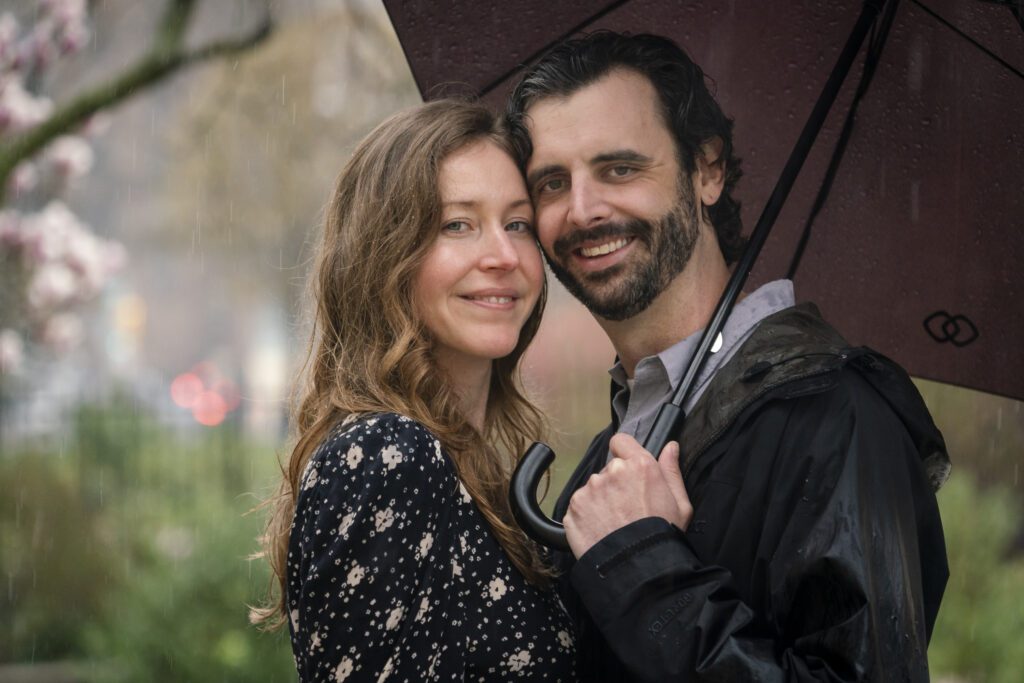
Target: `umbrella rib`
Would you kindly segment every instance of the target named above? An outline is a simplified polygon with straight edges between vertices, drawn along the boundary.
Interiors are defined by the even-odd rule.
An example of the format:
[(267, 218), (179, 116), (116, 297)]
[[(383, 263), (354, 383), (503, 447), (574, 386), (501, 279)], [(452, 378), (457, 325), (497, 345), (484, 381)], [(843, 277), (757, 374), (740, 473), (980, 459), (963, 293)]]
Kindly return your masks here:
[(969, 42), (1001, 65), (1019, 78), (1024, 79), (1024, 72), (1018, 69), (972, 37), (967, 34), (919, 0), (910, 0), (916, 5), (962, 38)]
[(887, 5), (879, 26), (875, 26), (875, 31), (866, 54), (859, 82), (853, 99), (848, 110), (824, 177), (805, 224), (785, 278), (794, 280), (811, 236), (816, 219), (828, 199), (837, 173), (852, 134), (859, 106), (872, 81), (899, 5), (899, 0), (894, 0)]
[(521, 62), (492, 81), (481, 89), (478, 94), (479, 98), (485, 96), (513, 75), (545, 53), (552, 47), (597, 21), (612, 11), (630, 1), (628, 0), (616, 0), (567, 31), (543, 46)]

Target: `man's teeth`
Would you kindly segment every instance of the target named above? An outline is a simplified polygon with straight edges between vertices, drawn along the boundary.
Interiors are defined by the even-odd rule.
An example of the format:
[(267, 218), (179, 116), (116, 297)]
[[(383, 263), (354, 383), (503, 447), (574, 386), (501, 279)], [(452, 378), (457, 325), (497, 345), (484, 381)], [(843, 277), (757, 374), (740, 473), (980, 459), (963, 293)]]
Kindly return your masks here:
[(588, 257), (594, 257), (607, 254), (617, 250), (625, 246), (629, 242), (625, 237), (615, 241), (592, 247), (581, 248), (580, 251), (583, 256)]
[(474, 300), (481, 301), (488, 303), (497, 304), (506, 304), (512, 302), (513, 298), (508, 296), (488, 296), (484, 297), (470, 297)]

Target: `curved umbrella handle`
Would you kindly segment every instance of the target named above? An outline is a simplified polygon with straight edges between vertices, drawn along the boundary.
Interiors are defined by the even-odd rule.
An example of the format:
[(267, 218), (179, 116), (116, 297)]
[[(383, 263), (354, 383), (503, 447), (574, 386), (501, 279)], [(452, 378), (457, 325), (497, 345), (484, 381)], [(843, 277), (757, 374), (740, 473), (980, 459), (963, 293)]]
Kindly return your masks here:
[(563, 525), (549, 519), (541, 509), (537, 500), (537, 488), (544, 473), (555, 458), (554, 451), (544, 443), (534, 442), (522, 457), (513, 474), (510, 484), (510, 501), (513, 514), (522, 529), (535, 541), (550, 548), (563, 551), (570, 551)]

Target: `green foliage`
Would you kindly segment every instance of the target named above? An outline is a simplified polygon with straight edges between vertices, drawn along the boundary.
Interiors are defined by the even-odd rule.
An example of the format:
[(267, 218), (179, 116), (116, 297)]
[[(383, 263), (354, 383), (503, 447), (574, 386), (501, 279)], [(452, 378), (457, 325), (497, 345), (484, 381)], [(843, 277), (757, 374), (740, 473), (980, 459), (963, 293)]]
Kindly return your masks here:
[[(277, 475), (276, 457), (270, 448), (246, 443), (231, 424), (198, 433), (177, 433), (162, 427), (126, 400), (103, 407), (81, 407), (68, 434), (48, 446), (29, 444), (0, 456), (0, 619), (0, 665), (9, 662), (73, 661), (82, 680), (96, 683), (131, 681), (295, 681), (287, 634), (264, 635), (248, 624), (246, 606), (259, 600), (269, 581), (264, 563), (248, 560), (263, 522), (263, 513), (245, 515), (259, 501), (250, 493), (269, 490)], [(969, 439), (949, 438), (958, 469), (938, 496), (946, 533), (951, 575), (928, 654), (935, 680), (1014, 682), (1024, 679), (1024, 560), (1013, 544), (1020, 536), (1024, 514), (1009, 471), (1002, 483), (980, 485), (972, 474), (969, 453), (952, 445)], [(1008, 418), (1003, 438), (1017, 439), (1018, 421)], [(935, 417), (942, 424), (940, 405)]]
[(100, 683), (119, 681), (294, 681), (295, 675), (286, 634), (264, 635), (248, 623), (246, 606), (260, 600), (270, 577), (264, 563), (246, 559), (255, 550), (264, 515), (245, 515), (258, 502), (251, 492), (268, 487), (277, 472), (273, 450), (244, 443), (231, 424), (199, 434), (172, 434), (124, 401), (106, 408), (84, 407), (77, 414), (72, 432), (61, 444), (0, 457), (0, 488), (18, 493), (1, 498), (0, 512), (0, 570), (11, 579), (11, 589), (0, 604), (0, 662), (72, 660), (84, 680)]
[(56, 454), (28, 452), (0, 458), (0, 574), (7, 584), (0, 596), (0, 662), (56, 659), (81, 650), (81, 625), (94, 617), (100, 610), (108, 587), (118, 582), (118, 567), (115, 559), (102, 545), (104, 531), (101, 518), (87, 504), (75, 482), (68, 460)]
[(1021, 529), (1022, 513), (1019, 501), (1006, 486), (980, 489), (970, 474), (963, 473), (953, 476), (938, 495), (945, 532), (950, 569), (950, 577), (929, 650), (930, 665), (934, 676), (955, 674), (967, 680), (994, 683), (1016, 683), (1024, 679), (1024, 584), (1024, 561), (1019, 552), (1012, 556), (1014, 539)]

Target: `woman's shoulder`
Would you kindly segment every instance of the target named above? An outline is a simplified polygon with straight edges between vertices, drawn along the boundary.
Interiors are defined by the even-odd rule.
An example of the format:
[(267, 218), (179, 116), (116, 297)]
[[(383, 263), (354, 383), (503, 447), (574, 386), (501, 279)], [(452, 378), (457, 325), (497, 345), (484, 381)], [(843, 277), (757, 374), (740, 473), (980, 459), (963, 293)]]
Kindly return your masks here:
[(340, 421), (323, 439), (311, 458), (302, 479), (305, 488), (310, 477), (317, 473), (340, 468), (354, 474), (360, 472), (364, 474), (400, 472), (426, 472), (450, 469), (449, 461), (438, 438), (423, 424), (409, 417), (396, 413), (353, 414)]

